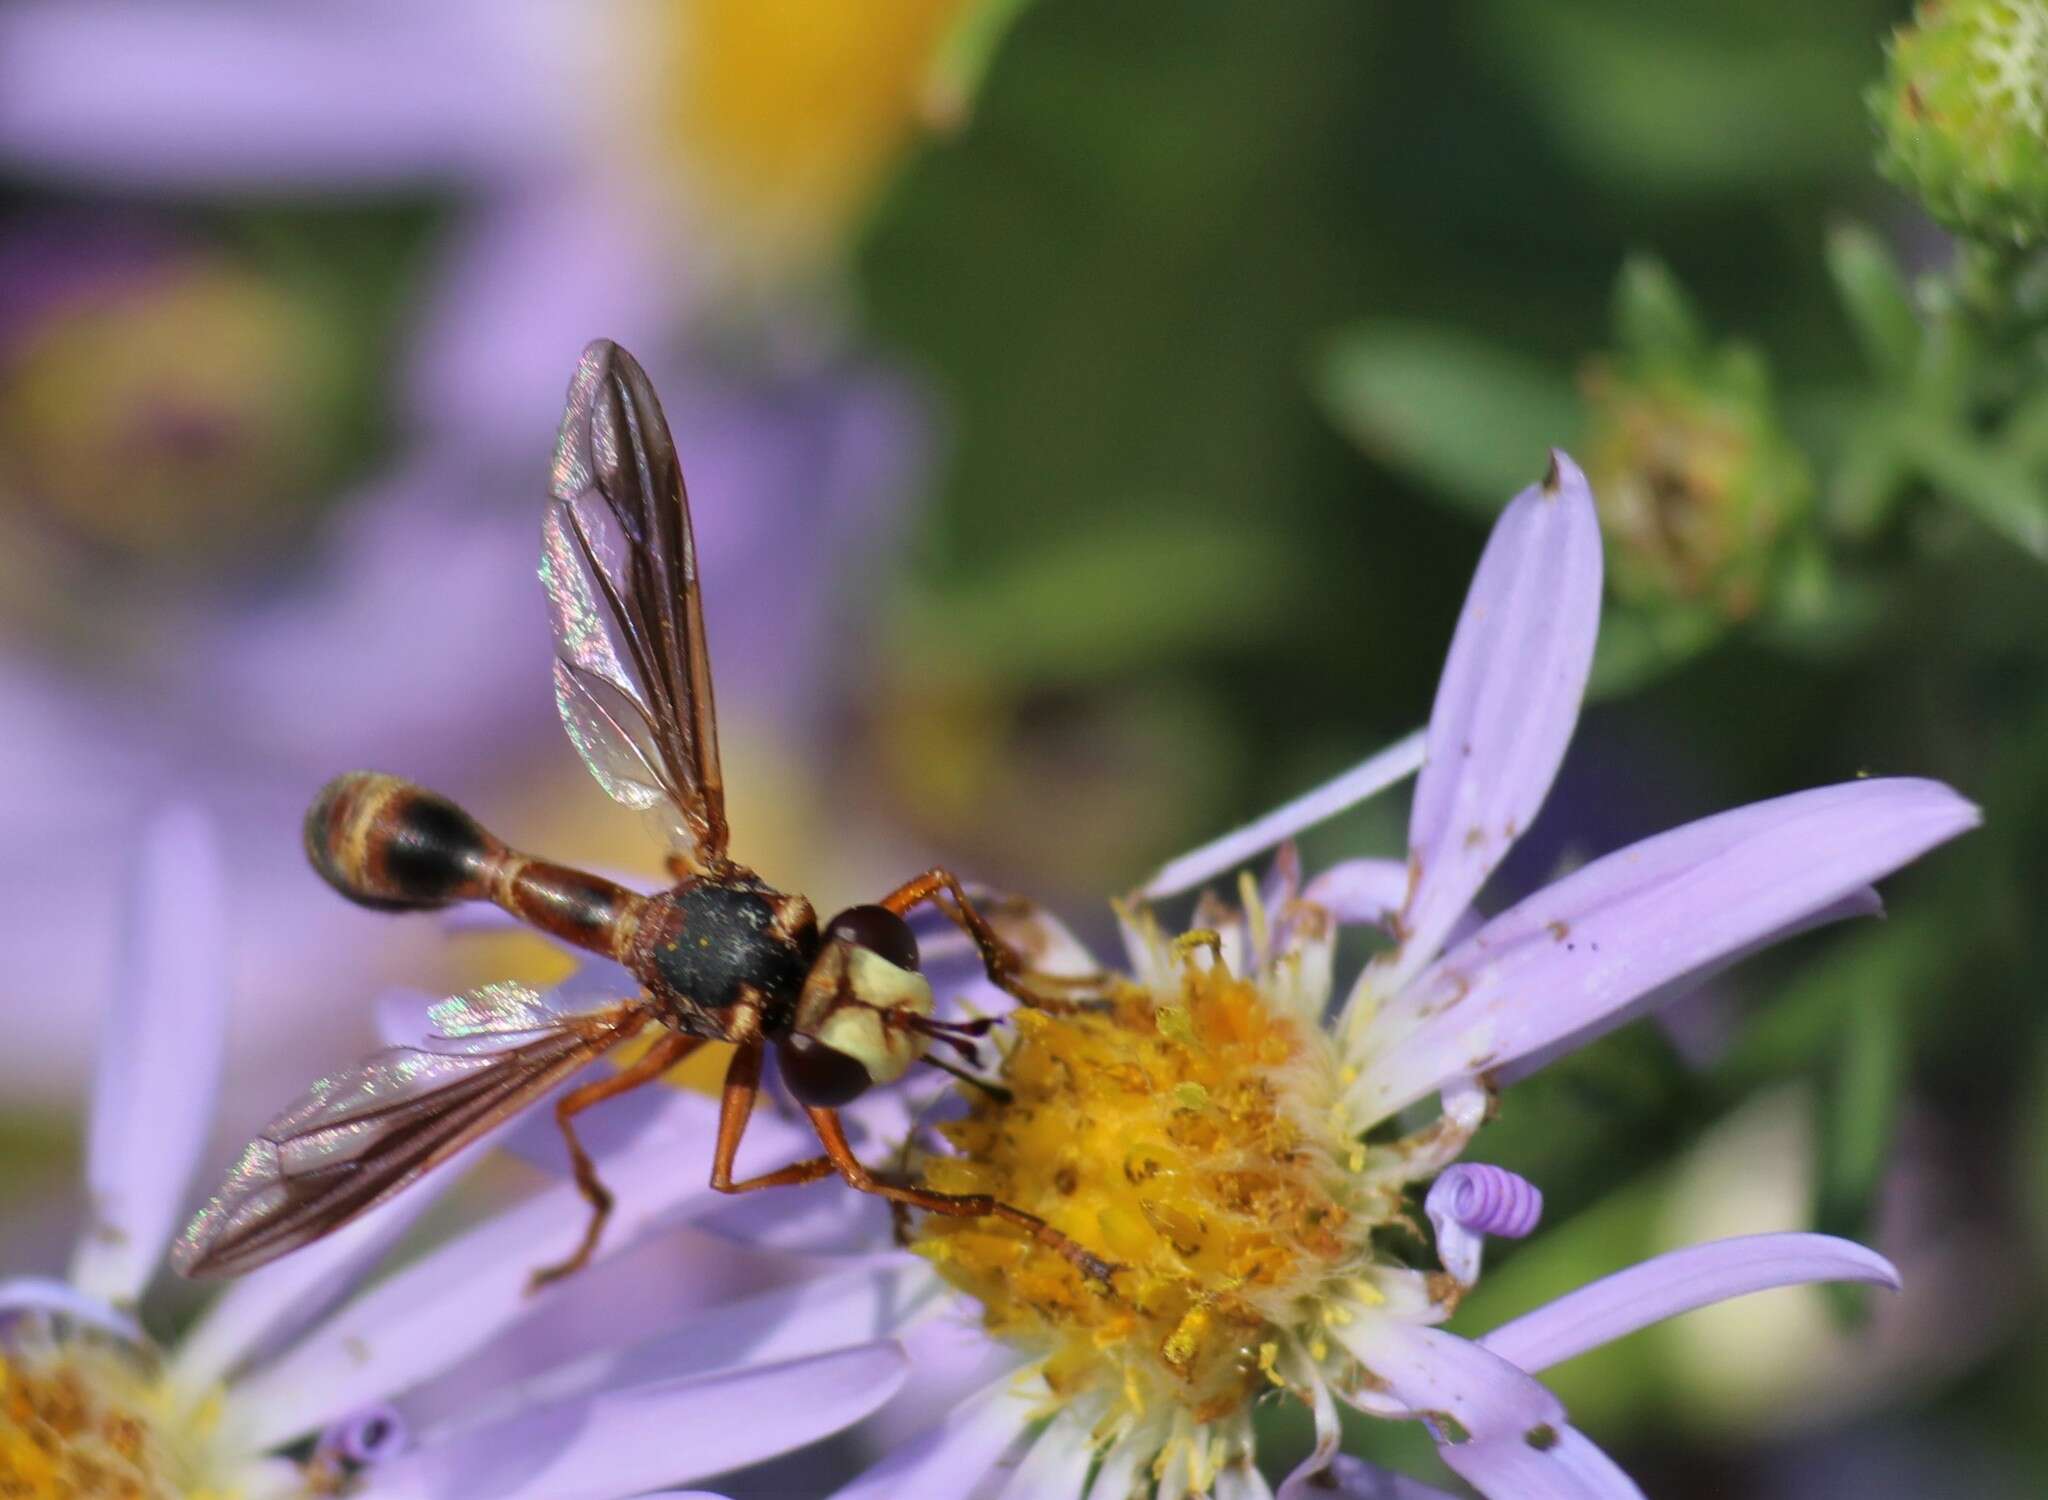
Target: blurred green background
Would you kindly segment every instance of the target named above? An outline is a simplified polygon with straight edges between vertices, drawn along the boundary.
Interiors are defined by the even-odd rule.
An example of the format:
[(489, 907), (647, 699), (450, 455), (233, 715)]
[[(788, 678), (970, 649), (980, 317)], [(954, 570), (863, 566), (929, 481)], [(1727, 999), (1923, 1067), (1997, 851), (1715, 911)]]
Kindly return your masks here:
[[(648, 874), (654, 852), (590, 790), (553, 729), (531, 548), (556, 396), (584, 337), (611, 334), (643, 355), (670, 398), (699, 520), (740, 852), (774, 876), (850, 897), (937, 858), (1049, 901), (1100, 938), (1109, 897), (1178, 849), (1246, 819), (1420, 722), (1487, 522), (1558, 443), (1579, 454), (1607, 508), (1611, 589), (1596, 690), (1555, 795), (1490, 900), (1686, 817), (1863, 772), (1939, 776), (1985, 806), (1985, 829), (1888, 884), (1889, 920), (1800, 939), (1516, 1090), (1477, 1149), (1543, 1184), (1546, 1231), (1501, 1255), (1460, 1326), (1489, 1323), (1655, 1250), (1721, 1233), (1815, 1226), (1868, 1239), (1900, 1263), (1910, 1291), (1882, 1307), (1789, 1292), (1641, 1335), (1558, 1373), (1573, 1413), (1657, 1496), (2034, 1495), (2047, 1489), (2040, 1253), (2048, 1203), (2048, 1032), (2041, 1009), (2048, 825), (2048, 391), (2035, 324), (2015, 313), (1978, 340), (1943, 310), (1952, 242), (1875, 171), (1866, 91), (1905, 7), (1859, 0), (1245, 5), (1037, 0), (980, 10), (901, 3), (845, 30), (695, 6), (691, 47), (649, 51), (645, 98), (611, 75), (534, 77), (544, 46), (512, 47), (444, 112), (400, 101), (370, 133), (318, 89), (273, 141), (151, 130), (106, 77), (49, 75), (63, 32), (45, 6), (14, 13), (46, 61), (30, 101), (0, 102), (0, 712), (2, 940), (0, 1014), (49, 1064), (0, 1074), (0, 1244), (14, 1261), (45, 1252), (73, 1158), (127, 819), (154, 798), (195, 795), (230, 822), (253, 928), (223, 1140), (369, 1031), (366, 997), (382, 983), (440, 984), (513, 960), (340, 912), (296, 861), (297, 812), (324, 776), (360, 760), (439, 780), (521, 843)], [(1362, 811), (1308, 838), (1309, 864), (1400, 844), (1400, 806)], [(224, 118), (199, 30), (183, 78)], [(1360, 1427), (1358, 1451), (1403, 1454), (1402, 1434)]]

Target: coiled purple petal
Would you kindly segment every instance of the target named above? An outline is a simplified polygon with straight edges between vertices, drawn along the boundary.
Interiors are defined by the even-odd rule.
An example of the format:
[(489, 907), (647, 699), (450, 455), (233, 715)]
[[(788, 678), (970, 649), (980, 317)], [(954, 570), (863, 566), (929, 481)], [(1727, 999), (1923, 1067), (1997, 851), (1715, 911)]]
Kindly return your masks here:
[(1536, 1227), (1542, 1212), (1542, 1193), (1536, 1186), (1513, 1172), (1488, 1164), (1461, 1164), (1441, 1173), (1425, 1199), (1425, 1211), (1435, 1229), (1440, 1262), (1461, 1285), (1470, 1286), (1478, 1279), (1485, 1235), (1522, 1238)]
[(323, 1432), (315, 1448), (315, 1461), (351, 1473), (377, 1465), (404, 1452), (410, 1446), (410, 1434), (402, 1415), (391, 1404), (379, 1403), (364, 1408), (331, 1425)]

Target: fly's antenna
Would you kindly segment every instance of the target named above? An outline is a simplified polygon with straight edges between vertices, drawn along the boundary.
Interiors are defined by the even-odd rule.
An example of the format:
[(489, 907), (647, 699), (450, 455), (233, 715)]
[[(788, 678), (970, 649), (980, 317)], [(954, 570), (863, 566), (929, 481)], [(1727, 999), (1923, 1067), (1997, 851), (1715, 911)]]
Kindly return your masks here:
[(934, 1040), (943, 1041), (955, 1050), (970, 1066), (979, 1067), (982, 1059), (974, 1041), (985, 1036), (998, 1022), (998, 1017), (988, 1016), (965, 1022), (948, 1022), (921, 1015), (911, 1015), (906, 1018), (906, 1024), (916, 1031)]
[(920, 1059), (925, 1063), (934, 1067), (967, 1084), (979, 1089), (998, 1102), (1006, 1104), (1014, 1103), (1014, 1094), (1006, 1087), (983, 1078), (944, 1060), (927, 1053)]

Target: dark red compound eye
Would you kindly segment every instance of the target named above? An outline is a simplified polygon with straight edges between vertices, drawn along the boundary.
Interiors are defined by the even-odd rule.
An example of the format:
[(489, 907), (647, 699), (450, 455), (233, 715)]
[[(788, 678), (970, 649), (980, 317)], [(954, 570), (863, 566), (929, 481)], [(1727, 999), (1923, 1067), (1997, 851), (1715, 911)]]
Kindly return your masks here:
[(919, 955), (916, 940), (908, 924), (897, 914), (880, 905), (858, 905), (844, 910), (832, 919), (825, 930), (825, 941), (841, 940), (871, 951), (897, 967), (914, 972), (919, 968)]
[(846, 1054), (799, 1034), (789, 1037), (778, 1045), (778, 1065), (786, 1085), (801, 1104), (815, 1108), (836, 1108), (852, 1101), (872, 1086), (872, 1078), (860, 1062)]

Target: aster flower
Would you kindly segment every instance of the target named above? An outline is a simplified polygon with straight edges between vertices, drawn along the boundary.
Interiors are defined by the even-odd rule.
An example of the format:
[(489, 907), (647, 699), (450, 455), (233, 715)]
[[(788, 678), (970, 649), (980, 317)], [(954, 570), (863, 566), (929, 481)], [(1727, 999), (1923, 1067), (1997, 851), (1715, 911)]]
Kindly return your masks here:
[[(1000, 1369), (938, 1424), (841, 1492), (841, 1498), (917, 1493), (1125, 1499), (1268, 1493), (1254, 1466), (1250, 1406), (1266, 1390), (1290, 1391), (1315, 1412), (1318, 1448), (1287, 1493), (1336, 1460), (1338, 1404), (1428, 1425), (1446, 1465), (1489, 1497), (1610, 1497), (1640, 1493), (1534, 1376), (1551, 1364), (1683, 1310), (1764, 1288), (1831, 1279), (1896, 1285), (1890, 1264), (1861, 1246), (1814, 1234), (1765, 1235), (1689, 1247), (1620, 1272), (1472, 1341), (1441, 1328), (1480, 1269), (1482, 1236), (1533, 1228), (1541, 1196), (1500, 1169), (1450, 1168), (1485, 1120), (1495, 1091), (1773, 940), (1876, 905), (1868, 884), (1975, 824), (1978, 812), (1944, 785), (1874, 778), (1781, 797), (1700, 820), (1595, 861), (1487, 920), (1471, 901), (1542, 803), (1570, 736), (1592, 657), (1601, 588), (1600, 530), (1583, 474), (1559, 453), (1547, 478), (1511, 502), (1489, 540), (1455, 634), (1428, 728), (1406, 860), (1347, 860), (1304, 882), (1290, 852), (1233, 907), (1206, 896), (1190, 932), (1168, 936), (1147, 901), (1208, 878), (1415, 764), (1413, 745), (1398, 746), (1329, 789), (1175, 864), (1123, 911), (1129, 963), (1102, 1012), (1069, 1017), (1017, 1011), (999, 1074), (1007, 1098), (976, 1097), (919, 1166), (935, 1189), (996, 1193), (1119, 1262), (1113, 1297), (1031, 1243), (974, 1220), (926, 1221), (915, 1242), (938, 1280), (973, 1299)], [(1393, 941), (1340, 993), (1334, 981), (1335, 937), (1351, 923), (1380, 925)], [(1039, 962), (1074, 973), (1097, 967), (1049, 918), (1039, 921)], [(1329, 1481), (1355, 1496), (1426, 1493), (1355, 1467)], [(1430, 1269), (1410, 1192), (1436, 1178), (1425, 1205), (1441, 1270)], [(914, 1282), (901, 1295), (929, 1313), (961, 1303)]]
[[(217, 856), (207, 824), (189, 812), (172, 812), (147, 829), (125, 972), (107, 1027), (89, 1141), (91, 1219), (66, 1278), (0, 1281), (0, 1493), (32, 1500), (121, 1495), (143, 1500), (270, 1500), (341, 1492), (371, 1500), (607, 1500), (741, 1466), (807, 1443), (863, 1416), (895, 1392), (906, 1371), (901, 1349), (881, 1340), (778, 1360), (734, 1351), (693, 1371), (584, 1383), (572, 1394), (467, 1377), (457, 1405), (416, 1424), (406, 1409), (439, 1375), (486, 1347), (516, 1365), (520, 1340), (497, 1338), (549, 1300), (524, 1295), (535, 1240), (576, 1220), (566, 1184), (468, 1230), (364, 1292), (353, 1286), (445, 1184), (431, 1181), (307, 1251), (236, 1283), (173, 1344), (151, 1340), (136, 1308), (171, 1235), (203, 1136), (224, 1035), (226, 934)], [(633, 1190), (621, 1245), (697, 1202), (704, 1190), (679, 1192), (668, 1149), (623, 1154), (607, 1168)]]

